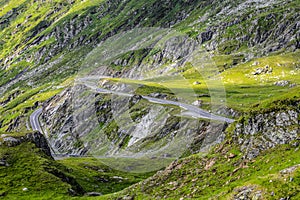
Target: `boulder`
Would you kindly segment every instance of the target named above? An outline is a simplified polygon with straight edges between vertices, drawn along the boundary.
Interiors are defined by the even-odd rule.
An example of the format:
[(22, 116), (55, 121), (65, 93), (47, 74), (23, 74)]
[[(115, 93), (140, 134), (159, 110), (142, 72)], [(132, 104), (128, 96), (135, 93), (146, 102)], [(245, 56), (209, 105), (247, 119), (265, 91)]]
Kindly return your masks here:
[(197, 100), (193, 102), (192, 105), (197, 106), (202, 106), (203, 101), (201, 100)]
[(278, 81), (274, 83), (275, 86), (279, 86), (284, 87), (288, 85), (289, 85), (289, 81), (285, 80), (280, 80), (282, 81)]
[(202, 82), (196, 81), (192, 84), (195, 85), (200, 85), (201, 83)]

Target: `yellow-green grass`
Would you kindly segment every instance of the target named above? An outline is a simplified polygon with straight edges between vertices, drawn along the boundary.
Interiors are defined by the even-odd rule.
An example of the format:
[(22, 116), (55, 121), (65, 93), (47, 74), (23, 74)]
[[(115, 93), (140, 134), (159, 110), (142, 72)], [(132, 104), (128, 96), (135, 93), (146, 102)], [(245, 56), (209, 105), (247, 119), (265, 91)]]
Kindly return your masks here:
[[(41, 103), (45, 101), (55, 95), (59, 93), (63, 90), (63, 88), (59, 88), (57, 89), (49, 87), (49, 85), (43, 85), (43, 86), (28, 90), (19, 95), (18, 96), (18, 97), (10, 101), (9, 103), (2, 107), (0, 107), (0, 114), (2, 121), (2, 126), (0, 130), (2, 131), (6, 131), (10, 124), (12, 120), (17, 119), (15, 118), (20, 117), (32, 113), (34, 109), (33, 109), (36, 103)], [(26, 130), (26, 126), (23, 126), (24, 131)], [(25, 113), (26, 108), (30, 110)]]
[[(145, 181), (132, 187), (118, 193), (96, 198), (99, 199), (117, 199), (120, 197), (129, 195), (135, 197), (135, 199), (154, 199), (163, 196), (167, 199), (178, 199), (184, 196), (189, 196), (196, 199), (231, 199), (238, 193), (237, 189), (246, 186), (250, 187), (254, 186), (253, 193), (257, 191), (261, 191), (262, 199), (278, 199), (289, 196), (295, 199), (299, 199), (299, 193), (300, 169), (296, 168), (294, 172), (283, 174), (280, 171), (289, 167), (299, 164), (299, 149), (288, 145), (283, 145), (264, 152), (254, 160), (248, 161), (242, 158), (243, 154), (234, 146), (227, 147), (218, 152), (219, 145), (210, 153), (206, 155), (195, 155), (179, 160), (169, 173), (167, 169), (149, 181)], [(227, 158), (231, 154), (236, 156), (233, 158)]]
[(156, 157), (150, 158), (145, 156), (140, 158), (122, 157), (115, 157), (99, 158), (99, 161), (112, 168), (120, 171), (129, 173), (138, 174), (149, 173), (147, 172), (153, 173), (153, 170), (157, 171), (157, 170), (165, 168), (166, 166), (172, 162), (175, 158), (160, 158)]
[[(300, 66), (299, 50), (298, 52), (280, 55), (276, 55), (260, 58), (237, 66), (227, 70), (221, 74), (223, 82), (225, 86), (227, 95), (227, 102), (229, 106), (245, 111), (249, 110), (249, 107), (266, 101), (279, 99), (283, 96), (288, 97), (299, 96), (300, 74), (299, 66)], [(256, 75), (252, 74), (259, 68), (264, 68), (268, 66), (273, 69), (271, 73)], [(277, 86), (274, 84), (278, 81), (289, 81), (288, 86)], [(292, 84), (297, 84), (292, 87), (289, 86)]]
[[(151, 93), (160, 92), (165, 93), (171, 96), (175, 96), (190, 103), (195, 100), (195, 96), (200, 95), (214, 93), (212, 91), (225, 89), (226, 99), (224, 99), (229, 107), (242, 111), (247, 111), (255, 106), (264, 102), (274, 101), (278, 99), (294, 97), (295, 96), (299, 96), (300, 74), (300, 52), (296, 50), (296, 52), (278, 55), (273, 55), (255, 59), (245, 63), (240, 64), (232, 68), (226, 70), (219, 75), (220, 80), (209, 79), (205, 80), (194, 68), (188, 69), (179, 75), (165, 76), (142, 80), (136, 80), (116, 78), (107, 79), (116, 83), (123, 83), (131, 85), (136, 89), (135, 92), (139, 94), (146, 95)], [(272, 69), (272, 73), (263, 73), (259, 75), (252, 74), (259, 68), (264, 68), (267, 66)], [(290, 82), (287, 86), (279, 86), (275, 85), (275, 82), (285, 80)], [(211, 103), (211, 99), (207, 97), (201, 97), (200, 99), (207, 103)], [(218, 56), (218, 62), (221, 63), (222, 56)], [(230, 59), (226, 55), (224, 58), (226, 62)], [(197, 80), (200, 84), (194, 84)], [(289, 86), (294, 83), (293, 87)], [(222, 93), (219, 94), (222, 98)]]
[(0, 13), (0, 17), (1, 17), (7, 13), (9, 11), (13, 9), (11, 8), (15, 8), (20, 5), (27, 1), (28, 0), (10, 0), (12, 1), (8, 1), (5, 5), (6, 6), (1, 6)]
[[(265, 57), (260, 58), (237, 66), (233, 68), (227, 70), (222, 74), (223, 82), (228, 85), (233, 84), (246, 85), (244, 84), (250, 85), (254, 84), (257, 85), (261, 85), (272, 84), (276, 81), (281, 80), (288, 80), (294, 83), (300, 83), (300, 51), (281, 55), (276, 55)], [(269, 68), (272, 68), (272, 73), (256, 75), (251, 74), (257, 70), (255, 69), (267, 67), (265, 66), (269, 66)]]
[[(70, 175), (74, 176), (76, 180), (83, 188), (87, 192), (99, 192), (105, 194), (116, 192), (121, 190), (133, 184), (143, 180), (148, 177), (154, 174), (154, 172), (140, 173), (134, 173), (126, 171), (121, 171), (109, 164), (110, 161), (113, 162), (113, 160), (102, 159), (91, 157), (85, 158), (69, 158), (56, 161), (62, 165), (63, 165), (68, 167)], [(135, 159), (129, 159), (125, 160), (119, 160), (119, 166), (127, 162), (135, 163)]]

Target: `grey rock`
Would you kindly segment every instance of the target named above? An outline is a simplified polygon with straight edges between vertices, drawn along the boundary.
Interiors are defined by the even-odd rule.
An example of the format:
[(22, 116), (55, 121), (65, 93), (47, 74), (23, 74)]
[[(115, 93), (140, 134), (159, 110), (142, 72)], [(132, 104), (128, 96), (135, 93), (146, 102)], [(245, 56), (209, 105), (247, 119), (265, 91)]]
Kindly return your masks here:
[(273, 70), (270, 66), (269, 68), (269, 65), (266, 65), (266, 66), (262, 68), (258, 68), (251, 74), (255, 75), (268, 74), (273, 72)]
[(104, 194), (97, 192), (89, 192), (84, 195), (88, 196), (101, 196)]
[(238, 192), (235, 196), (234, 194), (234, 200), (249, 200), (251, 199), (250, 196), (253, 190), (253, 188), (252, 187), (248, 187), (247, 186), (237, 189), (237, 193)]
[(192, 105), (197, 106), (202, 106), (202, 102), (203, 104), (202, 100), (197, 100), (193, 102)]
[(288, 144), (297, 139), (299, 134), (299, 121), (298, 117), (299, 115), (299, 111), (290, 109), (291, 110), (272, 112), (261, 114), (258, 113), (247, 119), (245, 122), (236, 124), (234, 132), (234, 138), (236, 138), (236, 142), (241, 146), (241, 150), (245, 152), (245, 157), (249, 159), (253, 159), (259, 155), (261, 151), (272, 148), (279, 144)]
[(291, 167), (284, 169), (279, 172), (282, 174), (291, 174), (292, 173), (300, 167), (300, 164), (296, 165), (295, 165)]
[(0, 166), (6, 167), (10, 166), (9, 165), (6, 161), (5, 159), (0, 159)]
[(205, 32), (202, 32), (197, 38), (200, 44), (204, 44), (203, 43), (212, 39), (214, 33), (212, 33), (214, 32), (209, 30)]
[(29, 134), (28, 133), (25, 137), (27, 141), (31, 141), (47, 155), (51, 157), (51, 152), (50, 148), (46, 139), (41, 133), (37, 132)]
[(291, 83), (289, 81), (285, 80), (280, 80), (282, 81), (278, 81), (274, 83), (274, 85), (283, 87), (288, 85)]
[(148, 96), (156, 98), (164, 99), (168, 96), (166, 94), (156, 93), (152, 93), (148, 95)]
[(13, 137), (7, 136), (9, 137), (5, 137), (3, 138), (3, 142), (6, 146), (11, 147), (19, 145), (21, 142), (21, 141)]
[(18, 146), (19, 145), (24, 142), (31, 142), (35, 144), (37, 148), (39, 148), (47, 155), (51, 157), (51, 152), (46, 139), (41, 133), (37, 132), (32, 132), (34, 133), (29, 133), (24, 136), (18, 137), (2, 134), (1, 137), (3, 140), (3, 145), (10, 147)]

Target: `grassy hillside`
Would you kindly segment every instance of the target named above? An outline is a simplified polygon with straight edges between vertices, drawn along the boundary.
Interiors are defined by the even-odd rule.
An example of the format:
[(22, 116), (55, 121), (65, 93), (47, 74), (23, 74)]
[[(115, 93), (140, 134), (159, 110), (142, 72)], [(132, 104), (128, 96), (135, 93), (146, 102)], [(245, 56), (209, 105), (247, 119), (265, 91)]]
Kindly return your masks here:
[[(277, 1), (250, 4), (245, 2), (193, 1), (174, 1), (170, 2), (144, 1), (137, 2), (133, 0), (108, 2), (98, 1), (62, 1), (58, 0), (45, 2), (35, 1), (16, 1), (12, 0), (3, 2), (1, 6), (1, 26), (3, 30), (0, 34), (0, 61), (1, 65), (0, 72), (1, 77), (0, 84), (2, 93), (0, 113), (1, 118), (0, 130), (5, 131), (17, 130), (22, 131), (26, 124), (26, 119), (36, 103), (45, 101), (49, 96), (58, 93), (61, 88), (69, 86), (76, 74), (88, 52), (98, 43), (123, 31), (138, 27), (154, 27), (170, 28), (187, 35), (199, 42), (199, 44), (211, 52), (212, 58), (220, 71), (226, 88), (228, 105), (238, 110), (243, 110), (249, 106), (268, 98), (268, 91), (273, 91), (273, 96), (277, 97), (279, 93), (285, 93), (291, 91), (287, 88), (273, 86), (275, 81), (287, 80), (294, 84), (298, 85), (299, 61), (299, 53), (287, 53), (299, 49), (298, 24), (299, 1), (291, 1), (285, 2)], [(256, 68), (268, 66), (274, 69), (272, 74), (253, 76), (251, 74)], [(184, 75), (191, 82), (202, 79), (191, 70), (186, 71)], [(150, 52), (146, 58), (142, 57), (142, 62), (149, 62), (162, 51)], [(194, 87), (196, 93), (208, 93), (205, 84)], [(111, 66), (115, 73), (122, 73), (124, 66)], [(170, 84), (166, 83), (166, 87), (176, 87), (176, 80), (171, 80)], [(130, 59), (139, 59), (140, 54), (130, 55)], [(11, 106), (14, 104), (21, 104), (17, 111)], [(132, 62), (128, 67), (130, 69), (136, 62)], [(43, 97), (33, 94), (44, 93)], [(15, 102), (8, 105), (9, 100)], [(255, 93), (259, 89), (261, 94)], [(204, 98), (203, 101), (211, 101)], [(257, 62), (257, 66), (252, 65)]]
[(131, 187), (118, 194), (105, 197), (98, 199), (119, 199), (116, 197), (129, 196), (135, 199), (179, 199), (184, 198), (207, 199), (233, 199), (246, 196), (250, 198), (261, 199), (278, 199), (282, 198), (299, 199), (299, 149), (292, 146), (281, 146), (265, 152), (254, 160), (249, 161), (242, 158), (243, 154), (233, 146), (229, 144), (222, 144), (222, 146), (217, 146), (208, 156), (195, 155), (175, 162), (165, 170), (158, 173), (149, 179)]
[[(11, 136), (3, 133), (0, 139), (1, 143), (0, 148), (0, 198), (7, 199), (59, 199), (81, 197), (87, 197), (93, 193), (98, 195), (102, 195), (115, 192), (123, 189), (152, 175), (154, 173), (140, 173), (138, 174), (115, 170), (104, 164), (101, 160), (94, 158), (72, 158), (55, 161), (53, 158), (47, 155), (31, 141), (23, 142), (19, 144), (8, 145), (12, 143), (4, 143), (5, 139)], [(18, 137), (12, 136), (17, 140), (31, 133), (22, 134), (18, 133)]]
[[(183, 199), (187, 198), (208, 199), (281, 199), (299, 199), (299, 153), (297, 140), (289, 141), (289, 130), (295, 131), (299, 126), (300, 68), (300, 0), (283, 1), (183, 0), (164, 1), (150, 0), (95, 0), (91, 1), (69, 0), (34, 1), (30, 0), (1, 0), (0, 6), (0, 199), (90, 199), (89, 195), (105, 195), (95, 198), (104, 199)], [(73, 87), (76, 79), (85, 68), (89, 60), (90, 53), (100, 44), (105, 44), (108, 39), (133, 29), (155, 27), (160, 30), (151, 35), (161, 39), (159, 42), (155, 41), (150, 48), (129, 49), (104, 63), (105, 67), (97, 69), (100, 74), (113, 76), (96, 84), (112, 86), (119, 83), (134, 86), (136, 95), (160, 95), (167, 99), (177, 100), (192, 104), (195, 100), (199, 100), (201, 108), (233, 118), (238, 121), (225, 130), (225, 141), (204, 154), (197, 154), (175, 161), (168, 167), (158, 172), (144, 173), (145, 163), (141, 160), (118, 160), (121, 169), (129, 162), (139, 173), (131, 173), (113, 169), (104, 163), (117, 162), (112, 158), (99, 159), (90, 157), (54, 160), (31, 141), (20, 139), (26, 137), (30, 128), (29, 117), (38, 107), (47, 106), (52, 103), (52, 98)], [(270, 148), (261, 148), (261, 143), (269, 144), (261, 128), (261, 121), (274, 119), (283, 112), (287, 115), (291, 107), (298, 114), (287, 128), (280, 125), (274, 137), (282, 139)], [(194, 63), (186, 58), (190, 55), (189, 48), (194, 45), (201, 49), (208, 58), (209, 63)], [(138, 120), (148, 112), (149, 102), (143, 102), (132, 106), (130, 118)], [(253, 121), (260, 125), (253, 135), (236, 135), (237, 122), (249, 127)], [(259, 149), (259, 155), (253, 159), (247, 159), (247, 153), (242, 148), (245, 143), (254, 141), (253, 149)], [(108, 136), (115, 131), (116, 125), (114, 121), (103, 129)], [(119, 50), (122, 45), (117, 42), (109, 46), (109, 50)], [(139, 38), (128, 38), (128, 43), (148, 38), (141, 34)], [(166, 165), (159, 159), (153, 159), (153, 166)], [(129, 138), (122, 138), (120, 147), (128, 145)], [(262, 116), (266, 113), (270, 115), (266, 118), (249, 120), (256, 116)], [(169, 34), (179, 36), (165, 40), (164, 36)], [(119, 141), (120, 135), (113, 134), (112, 140)], [(217, 96), (215, 91), (224, 91), (225, 96)], [(202, 54), (195, 54), (195, 60), (201, 59)], [(5, 138), (12, 141), (13, 145), (7, 145)], [(147, 71), (143, 76), (139, 75), (139, 71)], [(54, 120), (60, 124), (63, 117)], [(186, 39), (181, 43), (179, 35)], [(60, 113), (62, 117), (68, 113)]]
[[(261, 144), (259, 143), (260, 137), (265, 133), (253, 133), (253, 138), (245, 132), (240, 135), (236, 135), (238, 125), (242, 121), (249, 124), (251, 121), (246, 120), (252, 117), (264, 113), (268, 113), (271, 118), (278, 113), (293, 109), (299, 110), (299, 97), (292, 99), (285, 99), (285, 101), (273, 103), (273, 107), (264, 108), (263, 106), (258, 110), (251, 114), (247, 114), (241, 117), (240, 120), (232, 124), (226, 131), (226, 138), (224, 142), (215, 146), (207, 155), (197, 154), (175, 161), (164, 170), (157, 172), (155, 175), (116, 194), (103, 197), (103, 199), (116, 199), (123, 197), (138, 199), (183, 199), (187, 198), (204, 199), (276, 199), (284, 198), (293, 199), (298, 199), (300, 194), (299, 179), (300, 172), (299, 159), (299, 144), (298, 139), (292, 140), (285, 144), (277, 145), (268, 148), (260, 152), (258, 156), (251, 158), (247, 157), (246, 152), (250, 149), (261, 149)], [(241, 141), (245, 140), (249, 144), (253, 142), (253, 146), (249, 145), (245, 148), (241, 148)], [(298, 137), (299, 135), (299, 120), (294, 128)], [(264, 143), (270, 142), (265, 138)]]

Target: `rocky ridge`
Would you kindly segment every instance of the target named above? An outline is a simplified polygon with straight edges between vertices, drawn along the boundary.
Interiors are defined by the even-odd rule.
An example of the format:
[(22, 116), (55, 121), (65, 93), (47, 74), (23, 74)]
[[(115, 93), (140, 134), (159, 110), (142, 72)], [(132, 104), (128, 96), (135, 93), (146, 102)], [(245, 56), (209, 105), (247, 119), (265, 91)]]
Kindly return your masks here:
[(275, 111), (271, 111), (263, 113), (255, 113), (248, 116), (242, 117), (239, 122), (235, 126), (233, 133), (233, 137), (234, 139), (240, 147), (241, 151), (245, 152), (245, 158), (249, 159), (253, 159), (258, 156), (260, 152), (268, 149), (273, 148), (277, 145), (288, 144), (292, 142), (297, 146), (299, 145), (299, 136), (300, 132), (299, 109), (299, 101), (292, 108)]
[(36, 147), (40, 149), (47, 155), (51, 157), (51, 151), (49, 145), (48, 147), (48, 142), (44, 136), (40, 133), (39, 132), (35, 132), (33, 133), (29, 133), (22, 136), (17, 137), (8, 135), (6, 134), (2, 134), (0, 137), (0, 145), (3, 145), (8, 147), (12, 147), (20, 145), (21, 143), (30, 142), (34, 144), (35, 144)]
[[(38, 23), (32, 23), (36, 16), (25, 12), (29, 5), (25, 3), (20, 5), (1, 16), (1, 26), (6, 30), (3, 34), (4, 41), (0, 42), (2, 49), (6, 49), (0, 57), (1, 68), (5, 76), (1, 83), (0, 93), (2, 94), (21, 85), (34, 87), (57, 80), (61, 81), (77, 73), (80, 68), (83, 59), (91, 49), (110, 37), (133, 28), (141, 28), (157, 26), (177, 31), (184, 27), (188, 27), (184, 34), (193, 38), (193, 42), (183, 41), (182, 47), (189, 48), (179, 52), (174, 49), (170, 51), (164, 51), (169, 47), (173, 48), (171, 40), (165, 49), (160, 49), (148, 58), (149, 52), (146, 52), (137, 64), (131, 65), (127, 61), (136, 59), (134, 54), (128, 59), (122, 58), (115, 62), (116, 66), (130, 67), (134, 70), (125, 69), (114, 71), (115, 77), (124, 74), (128, 77), (141, 77), (145, 75), (132, 72), (143, 72), (152, 69), (153, 64), (158, 67), (182, 57), (197, 47), (203, 46), (206, 50), (222, 54), (228, 54), (237, 53), (237, 58), (232, 65), (257, 57), (285, 49), (293, 51), (299, 48), (299, 17), (295, 3), (291, 1), (286, 2), (276, 1), (250, 1), (233, 3), (212, 1), (176, 1), (160, 3), (150, 1), (140, 8), (136, 7), (134, 1), (115, 2), (107, 1), (99, 4), (95, 3), (77, 12), (71, 12), (70, 8), (78, 3), (77, 1), (63, 2), (56, 2), (47, 4), (51, 9), (46, 12), (38, 11), (44, 7), (36, 1), (37, 14), (41, 19)], [(173, 70), (179, 70), (181, 62), (157, 70), (157, 74), (168, 73)], [(11, 130), (24, 126), (24, 119), (14, 119), (8, 124), (11, 124)], [(200, 14), (194, 14), (192, 10), (208, 8), (209, 4), (216, 8)], [(15, 20), (24, 17), (24, 23), (14, 24)], [(14, 32), (14, 37), (5, 34), (9, 32)], [(21, 44), (13, 40), (20, 37)], [(252, 51), (242, 51), (245, 46)], [(113, 24), (106, 22), (109, 16)], [(25, 113), (21, 118), (27, 117)], [(11, 46), (7, 44), (16, 44)]]
[[(122, 101), (117, 103), (112, 101), (111, 95), (88, 93), (80, 99), (72, 99), (74, 92), (78, 92), (78, 86), (75, 91), (69, 90), (62, 93), (54, 97), (44, 104), (44, 110), (41, 118), (43, 127), (47, 135), (52, 148), (56, 150), (58, 154), (66, 154), (79, 155), (92, 154), (105, 156), (119, 155), (128, 156), (138, 154), (143, 155), (162, 156), (167, 153), (170, 156), (181, 156), (176, 153), (184, 153), (186, 150), (177, 151), (172, 148), (179, 147), (175, 142), (181, 140), (182, 146), (188, 145), (187, 151), (194, 153), (205, 151), (214, 144), (221, 142), (224, 137), (222, 131), (226, 125), (211, 122), (199, 121), (195, 119), (181, 118), (172, 113), (178, 113), (178, 109), (170, 107), (152, 104), (141, 98), (134, 97), (129, 99), (127, 104)], [(128, 112), (129, 116), (121, 117)], [(104, 152), (99, 154), (99, 149)], [(165, 149), (162, 153), (159, 149)], [(161, 123), (157, 123), (158, 119)], [(81, 109), (76, 109), (76, 106)], [(93, 138), (92, 140), (87, 138)]]

